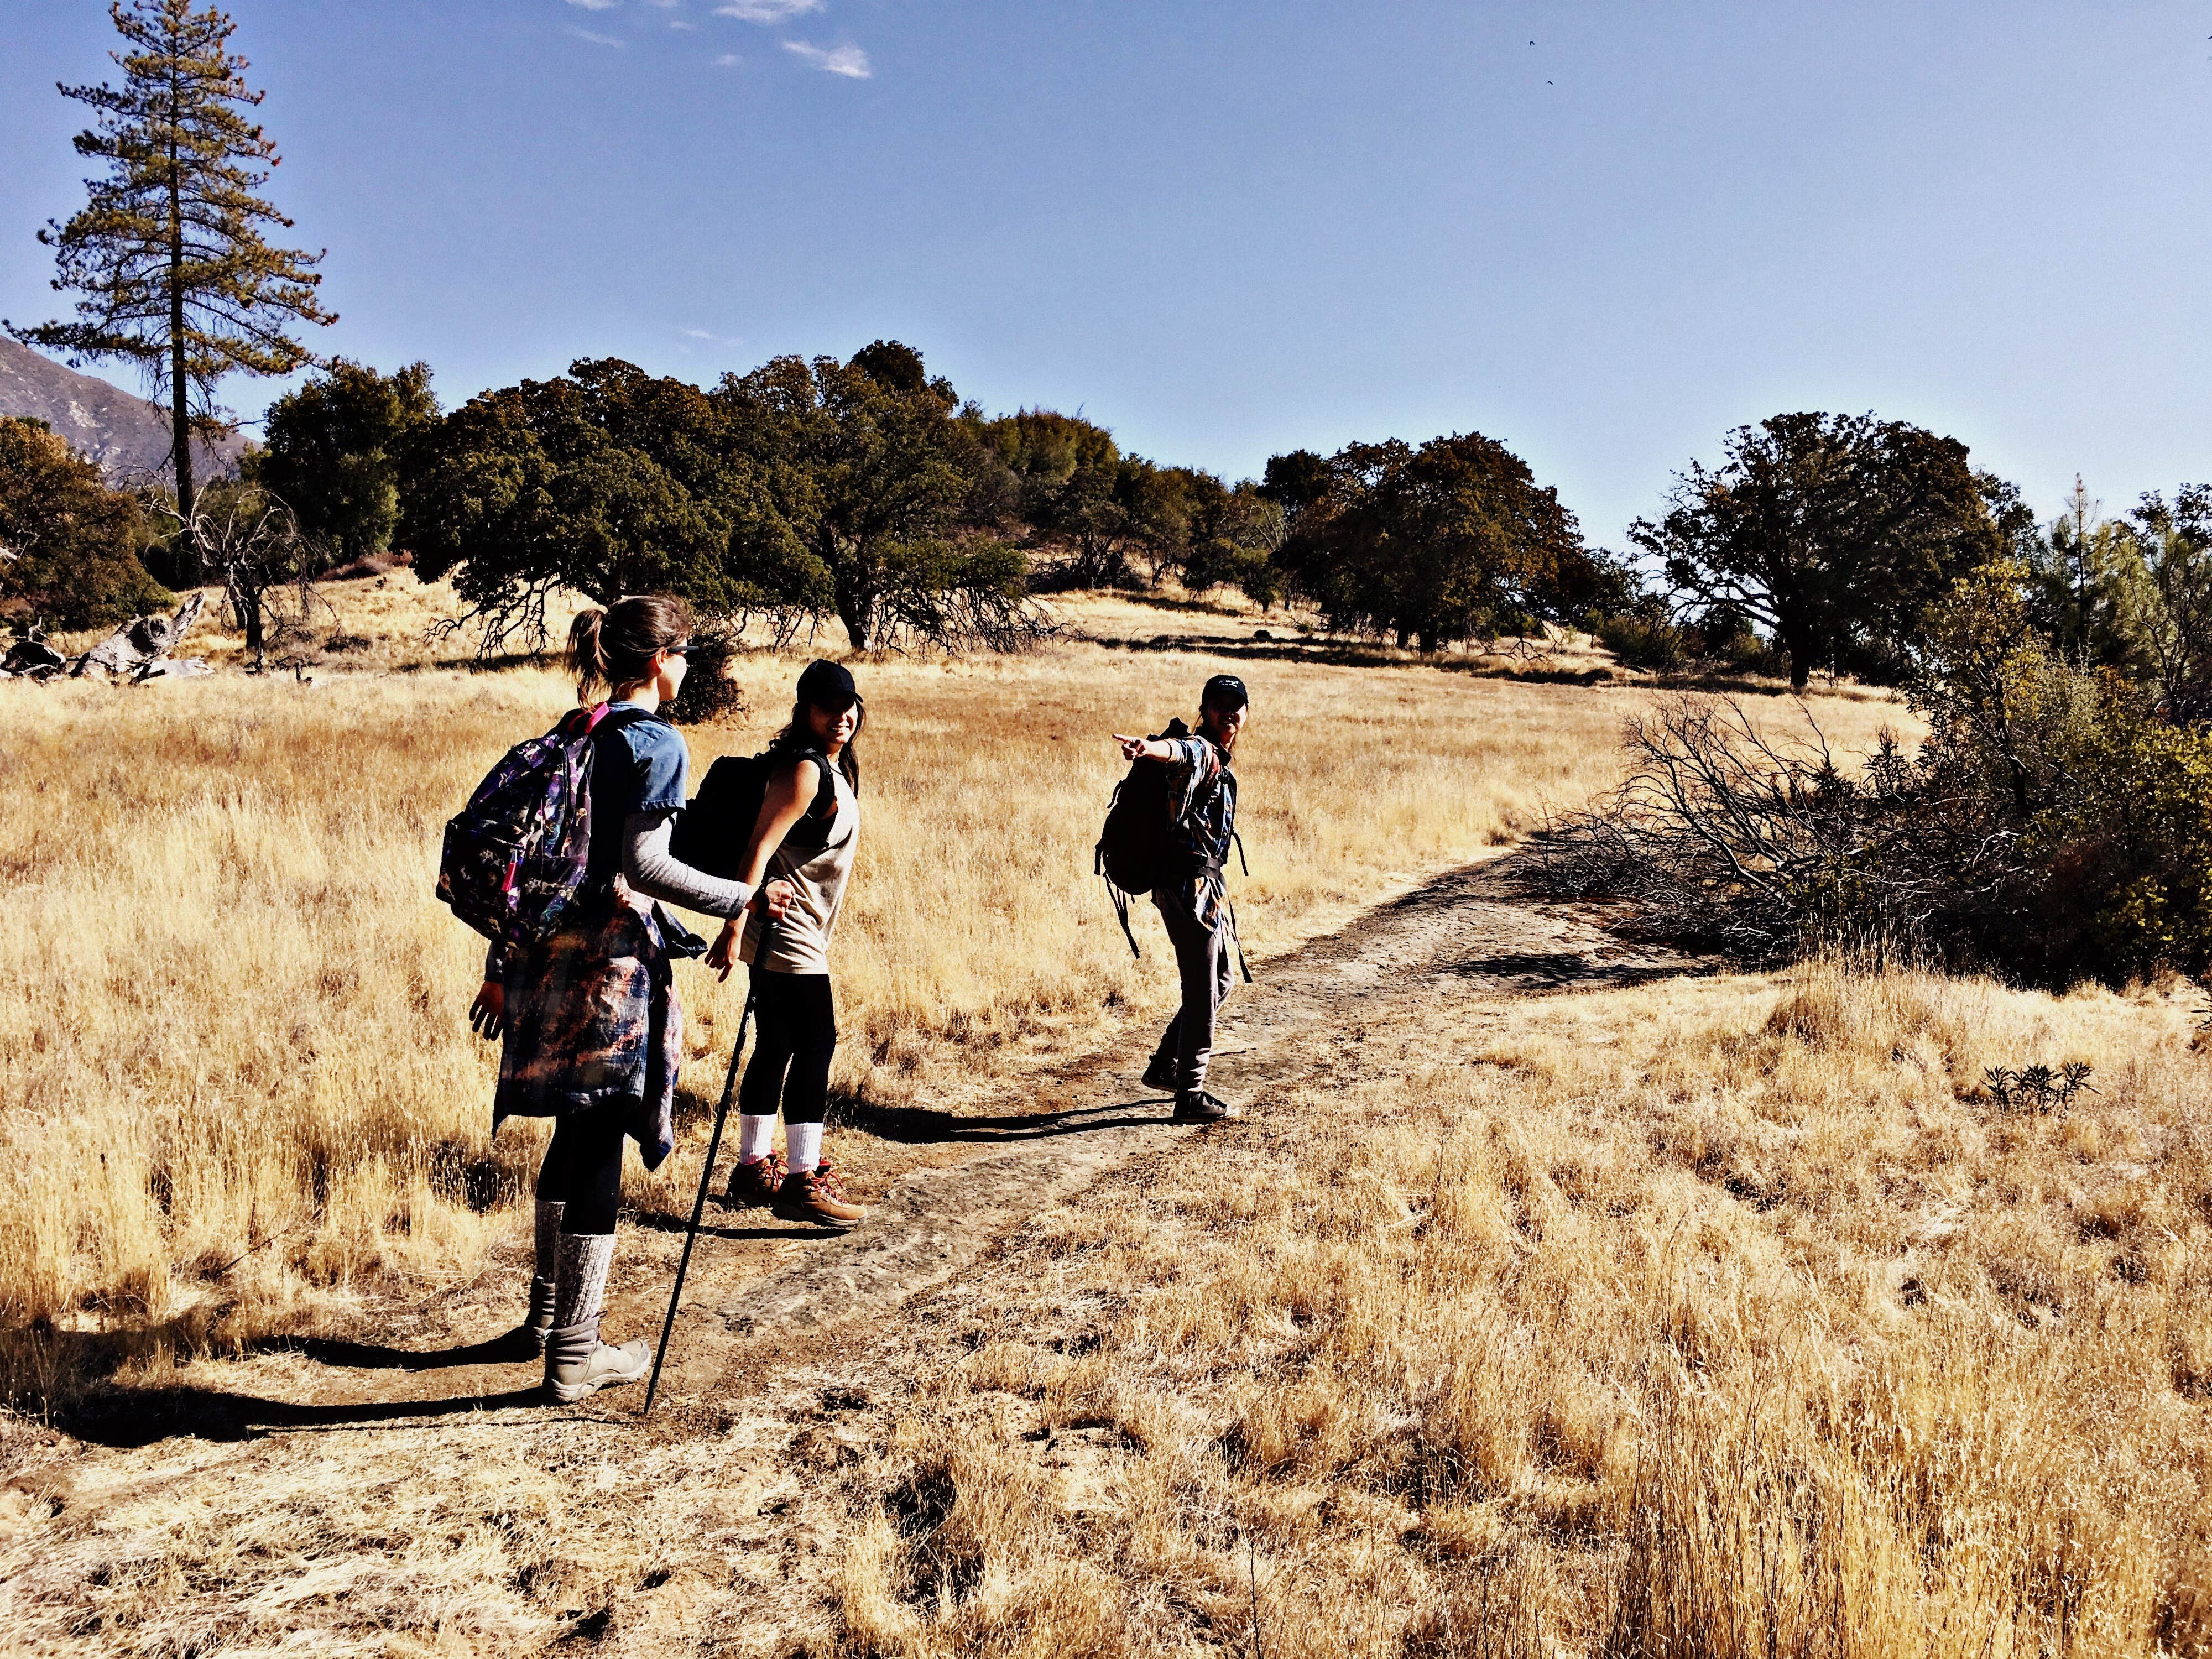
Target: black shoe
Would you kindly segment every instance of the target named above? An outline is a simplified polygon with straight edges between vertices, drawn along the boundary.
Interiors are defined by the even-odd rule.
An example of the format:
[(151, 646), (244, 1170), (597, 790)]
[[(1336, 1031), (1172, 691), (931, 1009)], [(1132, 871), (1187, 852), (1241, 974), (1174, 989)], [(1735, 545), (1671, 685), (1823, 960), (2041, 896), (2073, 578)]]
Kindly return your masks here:
[(1148, 1065), (1140, 1079), (1142, 1087), (1164, 1092), (1173, 1092), (1176, 1085), (1176, 1062), (1173, 1057), (1156, 1055)]
[(1172, 1121), (1182, 1123), (1211, 1124), (1242, 1116), (1242, 1109), (1200, 1090), (1177, 1092)]

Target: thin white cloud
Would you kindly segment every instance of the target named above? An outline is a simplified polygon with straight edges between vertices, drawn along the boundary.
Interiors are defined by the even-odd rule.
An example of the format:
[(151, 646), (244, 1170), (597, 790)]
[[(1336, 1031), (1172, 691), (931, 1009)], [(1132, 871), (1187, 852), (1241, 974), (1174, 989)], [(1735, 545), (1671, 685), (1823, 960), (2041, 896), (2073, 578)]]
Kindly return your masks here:
[(856, 46), (844, 45), (824, 48), (804, 41), (786, 40), (782, 43), (786, 49), (811, 66), (828, 73), (856, 79), (870, 78), (872, 74), (872, 65), (865, 52)]
[(826, 0), (726, 0), (714, 8), (714, 15), (763, 24), (778, 23), (792, 17), (822, 9)]
[(580, 39), (600, 46), (615, 48), (624, 48), (628, 43), (618, 37), (571, 26), (568, 32)]
[(732, 52), (720, 55), (713, 60), (714, 66), (726, 68), (739, 66), (743, 61), (742, 58), (738, 54)]
[(577, 8), (595, 13), (611, 9), (619, 3), (619, 0), (568, 0), (568, 3)]
[(691, 31), (696, 30), (696, 25), (687, 21), (678, 19), (671, 19), (669, 27), (672, 30)]

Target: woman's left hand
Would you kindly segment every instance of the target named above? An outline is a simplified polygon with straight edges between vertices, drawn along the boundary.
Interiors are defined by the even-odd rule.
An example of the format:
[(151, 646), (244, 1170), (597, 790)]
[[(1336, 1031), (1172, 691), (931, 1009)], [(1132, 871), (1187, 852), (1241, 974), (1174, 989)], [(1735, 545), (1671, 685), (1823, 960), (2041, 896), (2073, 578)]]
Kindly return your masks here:
[(488, 1040), (497, 1039), (502, 1035), (504, 1022), (504, 997), (503, 982), (487, 979), (482, 985), (470, 1009), (471, 1025), (480, 1036)]

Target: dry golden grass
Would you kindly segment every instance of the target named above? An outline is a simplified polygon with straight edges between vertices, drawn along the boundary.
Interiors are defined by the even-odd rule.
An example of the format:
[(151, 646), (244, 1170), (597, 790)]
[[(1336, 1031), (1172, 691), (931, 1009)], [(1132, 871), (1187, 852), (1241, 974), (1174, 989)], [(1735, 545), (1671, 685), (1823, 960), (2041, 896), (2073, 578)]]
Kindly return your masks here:
[[(1038, 1221), (1027, 1243), (932, 1310), (913, 1401), (878, 1430), (884, 1447), (853, 1483), (864, 1518), (841, 1568), (836, 1651), (854, 1654), (1281, 1654), (2127, 1655), (2212, 1653), (2212, 1087), (2184, 994), (2045, 996), (1903, 973), (1869, 977), (1822, 965), (1781, 979), (1717, 978), (1514, 1002), (1438, 997), (1310, 1045), (1309, 1081), (1202, 1152), (1095, 1188)], [(2087, 1060), (2100, 1090), (2060, 1116), (2002, 1113), (1979, 1086), (1984, 1066)]]
[[(464, 1024), (481, 947), (430, 895), (441, 823), (507, 744), (550, 723), (571, 693), (543, 667), (475, 674), (424, 655), (420, 641), (451, 596), (398, 575), (334, 589), (339, 625), (372, 642), (339, 655), (379, 672), (318, 670), (319, 684), (231, 675), (128, 690), (78, 683), (0, 686), (0, 858), (13, 901), (0, 921), (0, 1331), (110, 1332), (158, 1350), (325, 1316), (386, 1273), (433, 1283), (467, 1271), (489, 1238), (511, 1228), (540, 1142), (528, 1124), (488, 1137), (491, 1054)], [(1097, 1041), (1121, 1019), (1156, 1014), (1171, 991), (1158, 925), (1143, 917), (1152, 955), (1133, 964), (1090, 870), (1090, 842), (1119, 764), (1107, 732), (1164, 722), (1224, 659), (1193, 653), (1130, 653), (1077, 638), (1021, 659), (862, 665), (870, 700), (864, 852), (839, 952), (842, 1090), (957, 1104), (979, 1073)], [(1550, 805), (1580, 802), (1610, 780), (1632, 693), (1519, 684), (1419, 668), (1342, 669), (1258, 660), (1235, 663), (1253, 687), (1256, 714), (1240, 757), (1252, 875), (1236, 892), (1254, 956), (1282, 951), (1422, 874), (1515, 839)], [(739, 666), (750, 716), (690, 734), (694, 761), (758, 746), (781, 719), (799, 658), (761, 654)], [(694, 1097), (714, 1089), (742, 992), (686, 969)], [(75, 1349), (46, 1340), (9, 1346), (17, 1396), (41, 1392)], [(1073, 601), (1076, 622), (1109, 636), (1165, 613), (1123, 603)], [(1837, 700), (1821, 707), (1846, 744), (1864, 744), (1893, 707)], [(213, 627), (186, 648), (234, 660), (240, 642)], [(1207, 627), (1250, 634), (1265, 618), (1207, 615)], [(633, 1168), (634, 1196), (676, 1201)]]

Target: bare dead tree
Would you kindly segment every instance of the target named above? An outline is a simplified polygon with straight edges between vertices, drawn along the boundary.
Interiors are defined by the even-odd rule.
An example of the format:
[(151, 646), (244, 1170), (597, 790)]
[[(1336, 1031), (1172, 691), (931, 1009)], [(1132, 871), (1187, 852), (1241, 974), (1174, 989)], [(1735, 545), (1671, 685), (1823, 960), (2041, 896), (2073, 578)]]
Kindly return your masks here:
[(220, 581), (235, 625), (242, 631), (257, 673), (266, 672), (271, 650), (281, 655), (307, 635), (317, 599), (313, 574), (325, 562), (317, 548), (301, 534), (291, 508), (273, 494), (249, 484), (211, 488), (197, 497), (189, 518), (173, 508), (163, 509), (176, 522), (205, 570)]

